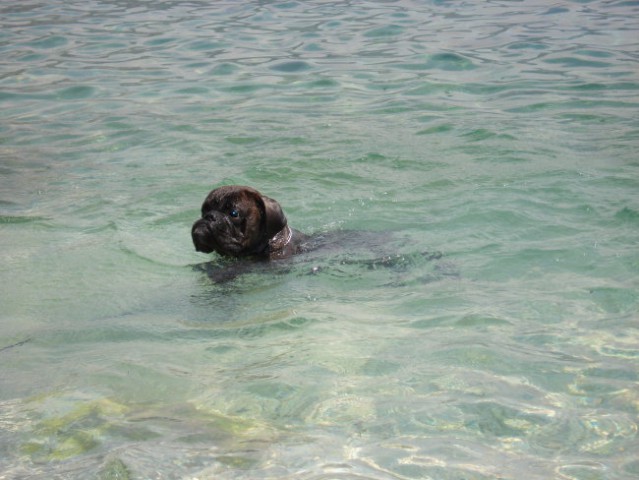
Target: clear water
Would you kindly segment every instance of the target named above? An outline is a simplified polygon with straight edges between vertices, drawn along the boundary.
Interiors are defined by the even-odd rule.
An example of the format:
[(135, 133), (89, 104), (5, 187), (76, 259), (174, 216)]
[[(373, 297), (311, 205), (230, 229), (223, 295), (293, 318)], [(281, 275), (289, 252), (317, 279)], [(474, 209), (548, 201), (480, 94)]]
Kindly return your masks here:
[[(639, 55), (639, 1), (416, 2), (29, 0), (0, 3), (0, 283), (0, 478), (175, 479), (630, 479), (639, 477)], [(226, 285), (215, 285), (195, 266), (211, 259), (193, 250), (189, 229), (209, 188), (228, 183), (250, 184), (281, 202), (293, 227), (311, 233), (348, 229), (395, 232), (405, 240), (388, 246), (406, 259), (400, 268), (372, 268), (341, 261), (349, 252), (312, 259), (325, 269), (308, 276), (308, 264), (295, 262), (287, 272), (248, 274)], [(439, 261), (420, 261), (422, 251), (442, 251)]]

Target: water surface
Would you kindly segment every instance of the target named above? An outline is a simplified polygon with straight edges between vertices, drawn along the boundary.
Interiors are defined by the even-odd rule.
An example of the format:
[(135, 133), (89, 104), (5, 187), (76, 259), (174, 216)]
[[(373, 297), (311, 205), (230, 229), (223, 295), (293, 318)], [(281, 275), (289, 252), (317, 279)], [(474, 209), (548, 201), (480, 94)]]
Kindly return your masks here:
[[(353, 2), (27, 1), (0, 4), (0, 279), (2, 286), (0, 317), (0, 474), (6, 478), (309, 479), (630, 479), (639, 476), (637, 425), (639, 409), (639, 159), (638, 3), (634, 1)], [(250, 273), (223, 285), (214, 284), (197, 266), (213, 258), (195, 252), (188, 233), (209, 188), (230, 183), (249, 184), (280, 201), (292, 226), (309, 233), (367, 230), (395, 235), (387, 247), (402, 260), (386, 266), (370, 265), (379, 253), (360, 248), (294, 262), (283, 270)], [(442, 258), (428, 260), (421, 252), (442, 252)]]

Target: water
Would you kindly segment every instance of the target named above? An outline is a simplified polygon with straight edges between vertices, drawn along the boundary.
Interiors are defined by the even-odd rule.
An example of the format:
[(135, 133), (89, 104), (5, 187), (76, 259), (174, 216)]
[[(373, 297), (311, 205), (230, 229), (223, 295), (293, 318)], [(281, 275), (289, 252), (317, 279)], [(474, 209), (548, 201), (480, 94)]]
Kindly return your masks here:
[[(630, 479), (639, 477), (639, 330), (639, 159), (638, 1), (353, 2), (29, 1), (0, 3), (0, 217), (1, 223), (0, 478), (295, 479)], [(289, 265), (287, 271), (250, 273), (224, 285), (214, 285), (197, 266), (211, 258), (195, 252), (188, 233), (209, 188), (228, 183), (250, 184), (281, 202), (292, 226), (309, 233), (355, 230), (395, 233), (387, 248), (404, 260), (398, 266), (367, 268), (367, 251), (333, 253)], [(440, 251), (443, 258), (429, 261), (419, 254)], [(323, 267), (311, 276), (309, 265)]]

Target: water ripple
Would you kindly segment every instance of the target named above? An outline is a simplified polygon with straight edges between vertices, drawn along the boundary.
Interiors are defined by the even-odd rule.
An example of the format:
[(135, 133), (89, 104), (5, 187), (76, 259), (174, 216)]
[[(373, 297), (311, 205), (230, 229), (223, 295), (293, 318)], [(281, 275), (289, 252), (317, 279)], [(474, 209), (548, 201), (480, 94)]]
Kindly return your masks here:
[[(37, 1), (0, 3), (0, 226), (2, 230), (2, 342), (2, 361), (0, 469), (13, 478), (87, 477), (134, 478), (481, 479), (636, 478), (639, 338), (636, 331), (638, 254), (637, 45), (637, 1), (517, 2), (333, 2)], [(194, 266), (208, 260), (194, 251), (188, 233), (206, 191), (222, 183), (251, 183), (283, 203), (290, 224), (305, 231), (366, 230), (405, 235), (405, 244), (377, 243), (392, 250), (378, 257), (367, 248), (312, 258), (325, 268), (310, 276), (307, 264), (288, 265), (279, 272), (257, 272), (220, 287)], [(442, 251), (436, 262), (422, 259), (425, 252)]]

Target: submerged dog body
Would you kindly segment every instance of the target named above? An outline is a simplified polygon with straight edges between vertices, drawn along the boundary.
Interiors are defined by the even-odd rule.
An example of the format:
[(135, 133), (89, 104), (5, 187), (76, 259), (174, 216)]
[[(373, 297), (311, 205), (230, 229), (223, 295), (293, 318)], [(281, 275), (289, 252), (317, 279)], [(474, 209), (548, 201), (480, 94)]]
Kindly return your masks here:
[(272, 260), (286, 258), (304, 250), (304, 243), (309, 237), (288, 226), (286, 218), (278, 202), (250, 187), (233, 185), (220, 187), (211, 191), (206, 198), (201, 209), (201, 218), (194, 223), (191, 233), (196, 250), (205, 253), (215, 252), (222, 256), (231, 257), (253, 257)]

